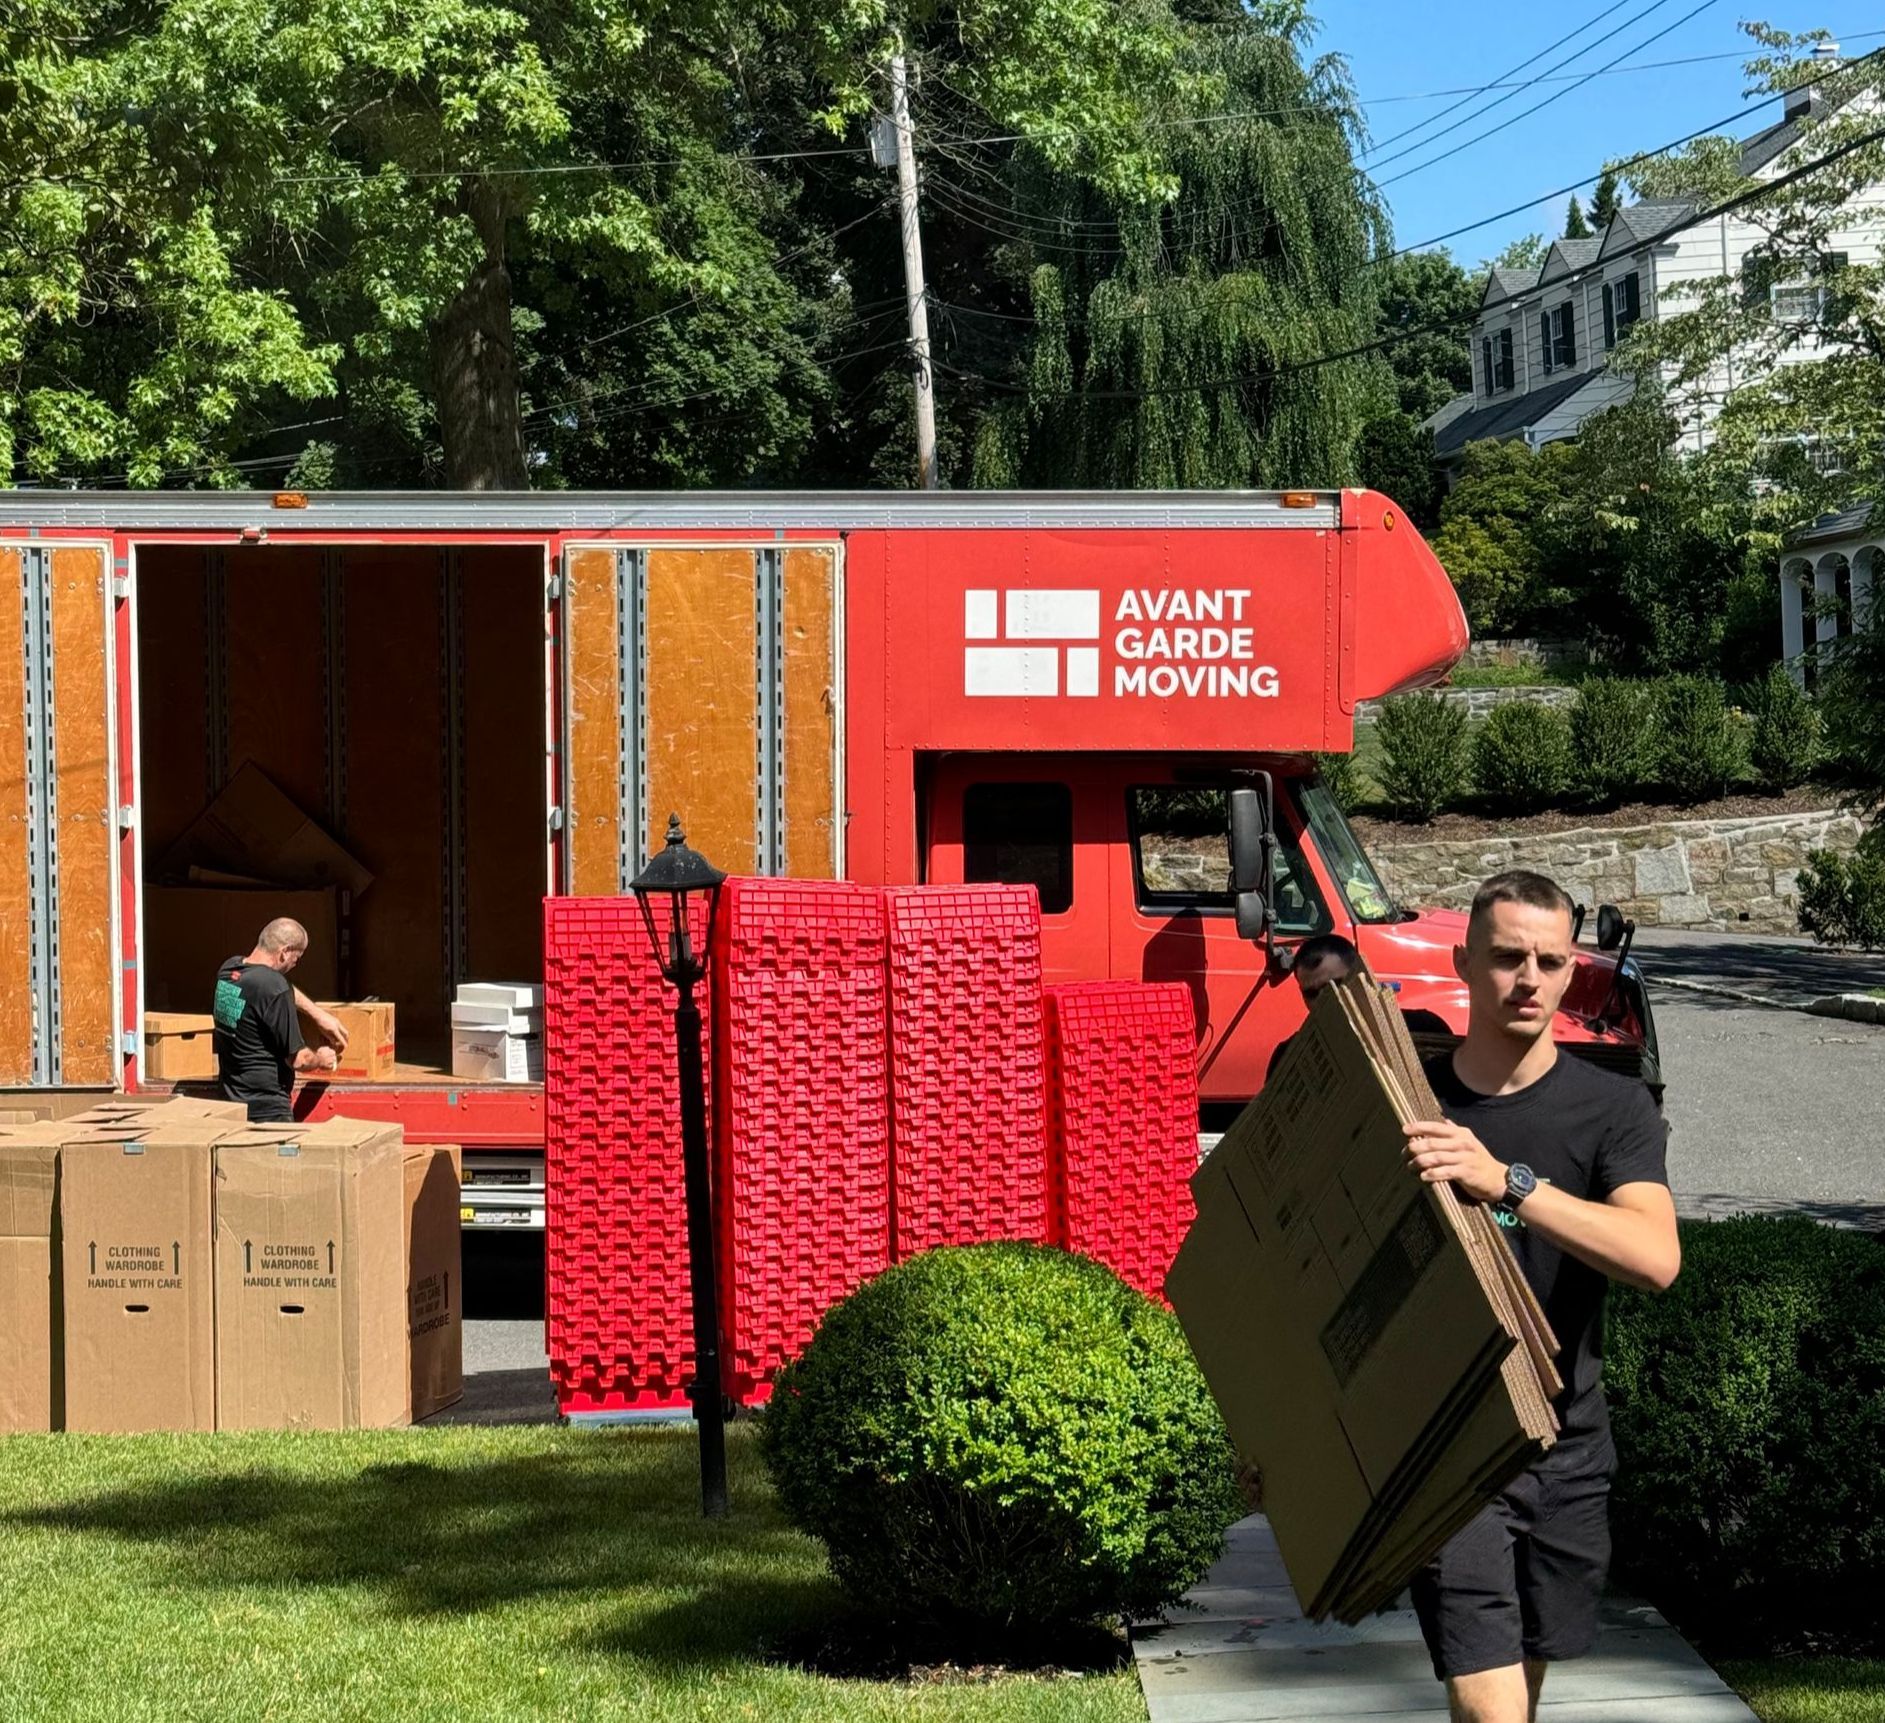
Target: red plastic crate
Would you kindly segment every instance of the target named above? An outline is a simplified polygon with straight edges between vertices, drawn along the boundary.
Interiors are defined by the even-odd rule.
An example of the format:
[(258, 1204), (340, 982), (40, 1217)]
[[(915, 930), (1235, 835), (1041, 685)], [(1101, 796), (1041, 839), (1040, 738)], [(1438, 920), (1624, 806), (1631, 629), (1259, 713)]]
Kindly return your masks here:
[(977, 885), (886, 890), (892, 1099), (892, 1256), (898, 1262), (931, 1247), (996, 1239), (1049, 1239), (1045, 1143), (1046, 1083), (1039, 906), (1031, 886)]
[[(660, 979), (636, 899), (622, 898), (549, 898), (545, 907), (546, 1291), (551, 1372), (564, 1413), (685, 1408), (695, 1366), (673, 1019), (676, 993)], [(705, 942), (705, 911), (692, 924), (697, 946)], [(706, 1017), (709, 989), (704, 981), (695, 992)]]
[(1102, 981), (1049, 987), (1046, 992), (1050, 1079), (1049, 1165), (1054, 1237), (1065, 1247), (1103, 1263), (1140, 1291), (1162, 1299), (1165, 1277), (1195, 1213), (1188, 1182), (1198, 1163), (1198, 1100), (1194, 1014), (1189, 991), (1184, 985)]
[(722, 1302), (729, 1393), (749, 1404), (768, 1398), (776, 1371), (804, 1348), (824, 1310), (890, 1264), (889, 1117), (884, 905), (881, 892), (844, 883), (739, 878), (726, 885), (715, 951), (717, 1183)]

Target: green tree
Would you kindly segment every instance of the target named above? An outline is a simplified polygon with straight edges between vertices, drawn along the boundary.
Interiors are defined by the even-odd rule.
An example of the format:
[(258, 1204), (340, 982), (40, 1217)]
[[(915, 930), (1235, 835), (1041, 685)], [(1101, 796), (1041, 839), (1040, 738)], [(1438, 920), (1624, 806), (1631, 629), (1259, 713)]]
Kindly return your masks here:
[(1453, 580), (1474, 632), (1500, 637), (1524, 632), (1536, 618), (1561, 612), (1564, 594), (1558, 583), (1557, 515), (1563, 503), (1569, 448), (1553, 443), (1535, 454), (1523, 441), (1480, 441), (1465, 446), (1459, 478), (1443, 504), (1432, 548)]
[(1513, 240), (1485, 264), (1481, 266), (1480, 275), (1493, 268), (1521, 270), (1538, 268), (1543, 262), (1550, 245), (1542, 234), (1530, 233)]
[[(1367, 344), (1376, 325), (1369, 259), (1385, 248), (1385, 216), (1355, 168), (1356, 111), (1340, 62), (1303, 59), (1311, 24), (1299, 0), (1269, 0), (1212, 18), (1191, 30), (1184, 62), (1198, 87), (1215, 90), (1231, 122), (1165, 127), (1155, 172), (1178, 189), (1170, 204), (1133, 203), (1022, 148), (981, 194), (1006, 215), (1011, 241), (997, 257), (1006, 279), (1025, 286), (1031, 319), (997, 384), (1004, 395), (980, 421), (972, 474), (976, 485), (1267, 486), (1352, 482), (1358, 433), (1390, 401), (1387, 367), (1366, 357), (1328, 362), (1327, 355)], [(938, 165), (927, 171), (931, 196), (973, 209), (969, 180)]]
[(1473, 385), (1469, 334), (1482, 292), (1482, 281), (1472, 276), (1443, 248), (1394, 255), (1371, 271), (1377, 300), (1376, 335), (1392, 342), (1383, 354), (1394, 374), (1400, 411), (1414, 421), (1423, 421)]
[(1364, 428), (1358, 443), (1357, 456), (1360, 483), (1393, 498), (1413, 522), (1424, 529), (1432, 525), (1437, 486), (1432, 435), (1404, 414), (1396, 412), (1371, 421)]
[(1594, 230), (1600, 234), (1606, 228), (1621, 206), (1619, 192), (1619, 180), (1616, 172), (1606, 169), (1599, 179), (1593, 193), (1589, 219)]
[(1591, 228), (1577, 197), (1574, 193), (1570, 198), (1567, 208), (1563, 237), (1567, 239), (1591, 237)]

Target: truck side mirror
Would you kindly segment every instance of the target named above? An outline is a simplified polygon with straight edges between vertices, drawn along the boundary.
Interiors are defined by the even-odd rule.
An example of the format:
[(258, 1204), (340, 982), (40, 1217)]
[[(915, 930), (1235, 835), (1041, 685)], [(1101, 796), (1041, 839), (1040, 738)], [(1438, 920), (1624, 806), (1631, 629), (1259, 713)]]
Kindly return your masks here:
[(1227, 800), (1232, 889), (1238, 936), (1268, 945), (1272, 941), (1274, 920), (1273, 899), (1274, 816), (1272, 783), (1268, 774), (1256, 774), (1258, 785), (1241, 785), (1230, 790)]
[(1615, 905), (1606, 903), (1600, 906), (1597, 913), (1597, 947), (1604, 951), (1612, 951), (1622, 943), (1625, 932), (1625, 921), (1620, 911)]

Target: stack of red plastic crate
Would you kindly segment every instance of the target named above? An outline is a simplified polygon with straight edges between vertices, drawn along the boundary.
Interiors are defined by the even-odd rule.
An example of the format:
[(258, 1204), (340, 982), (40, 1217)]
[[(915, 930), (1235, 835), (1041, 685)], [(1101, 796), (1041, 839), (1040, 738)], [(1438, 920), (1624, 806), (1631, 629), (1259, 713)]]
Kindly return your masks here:
[[(673, 1014), (677, 997), (660, 977), (636, 899), (628, 897), (552, 899), (545, 906), (546, 1271), (549, 1355), (560, 1408), (568, 1414), (655, 1411), (686, 1407), (694, 1359)], [(696, 940), (705, 941), (705, 914), (692, 924)], [(704, 1013), (709, 1007), (704, 984), (695, 991)]]
[(744, 878), (728, 881), (721, 907), (724, 934), (715, 950), (716, 1050), (714, 1065), (721, 1307), (728, 1393), (748, 1404), (766, 1397), (776, 1370), (802, 1349), (825, 1309), (887, 1266), (890, 1250), (890, 1143), (883, 893), (849, 884)]
[(1190, 991), (1182, 985), (1102, 981), (1051, 986), (1045, 992), (1050, 1056), (1050, 1161), (1055, 1242), (1102, 1263), (1147, 1295), (1162, 1298), (1165, 1277), (1195, 1214), (1188, 1182), (1198, 1160), (1195, 1030)]
[[(743, 879), (728, 882), (714, 942), (711, 1078), (725, 1391), (756, 1404), (832, 1303), (891, 1263), (940, 1245), (1011, 1239), (1060, 1244), (1098, 1259), (1155, 1296), (1191, 1215), (1187, 1181), (1196, 1161), (1196, 1090), (1190, 999), (1184, 988), (1110, 982), (1043, 988), (1039, 903), (1029, 887), (868, 888), (839, 883)], [(684, 1406), (693, 1345), (671, 1012), (633, 899), (565, 899), (547, 906), (546, 963), (549, 1333), (553, 1375), (566, 1414), (653, 1411)]]

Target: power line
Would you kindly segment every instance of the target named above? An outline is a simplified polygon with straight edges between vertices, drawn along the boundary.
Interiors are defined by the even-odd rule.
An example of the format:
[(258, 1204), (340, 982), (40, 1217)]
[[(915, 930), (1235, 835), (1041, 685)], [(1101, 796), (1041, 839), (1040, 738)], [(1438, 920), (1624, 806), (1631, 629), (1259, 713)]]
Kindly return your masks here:
[[(1518, 113), (1429, 159), (1415, 164), (1394, 175), (1375, 181), (1377, 188), (1385, 187), (1446, 161), (1524, 120), (1534, 116), (1545, 108), (1571, 94), (1595, 77), (1618, 66), (1622, 60), (1666, 36), (1720, 2), (1720, 0), (1699, 0), (1698, 4), (1671, 23), (1625, 51), (1614, 60), (1556, 91)], [(1656, 0), (1657, 6), (1666, 0)], [(1653, 4), (1648, 10), (1657, 9)]]
[[(1025, 384), (956, 369), (938, 361), (939, 369), (1035, 400), (1142, 400), (1215, 389), (1256, 385), (1367, 355), (1427, 335), (1451, 333), (1478, 319), (1476, 310), (1467, 316), (1437, 319), (1339, 350), (1249, 373), (1141, 389), (1072, 389), (1033, 394)], [(1676, 220), (1643, 241), (1647, 246), (1732, 212), (1821, 171), (1861, 149), (1885, 140), (1885, 126), (1864, 134), (1787, 173)], [(1570, 271), (1547, 286), (1541, 285), (1513, 295), (1504, 303), (1515, 309), (1536, 301), (1548, 291), (1559, 294), (1601, 268), (1601, 261)]]

